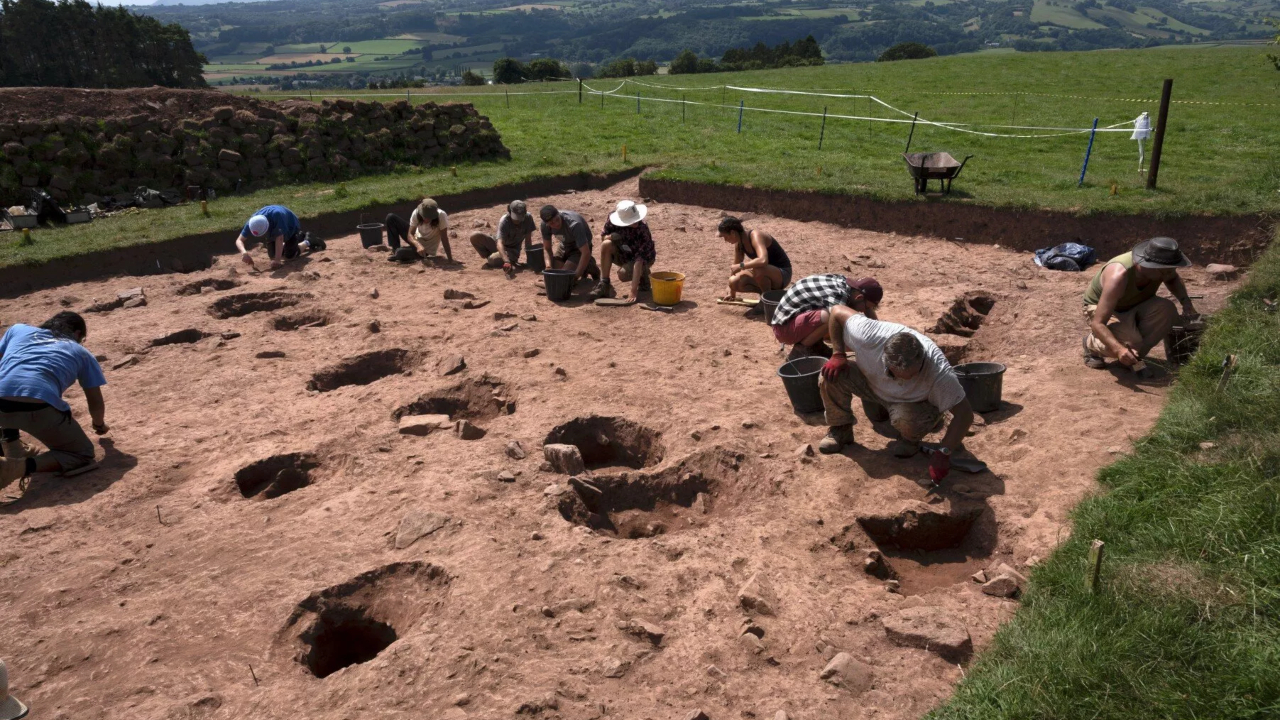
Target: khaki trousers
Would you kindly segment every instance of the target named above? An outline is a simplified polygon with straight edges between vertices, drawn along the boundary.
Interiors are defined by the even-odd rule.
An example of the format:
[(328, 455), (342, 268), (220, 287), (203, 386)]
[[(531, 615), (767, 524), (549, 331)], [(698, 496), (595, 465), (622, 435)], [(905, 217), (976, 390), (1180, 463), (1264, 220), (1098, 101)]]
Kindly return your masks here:
[[(502, 255), (498, 250), (499, 241), (492, 236), (481, 232), (474, 232), (470, 237), (471, 244), (481, 257), (485, 259), (488, 266), (494, 268), (502, 267), (505, 261)], [(519, 246), (514, 253), (515, 259), (519, 260)]]
[(92, 463), (94, 459), (94, 445), (71, 415), (49, 406), (34, 412), (0, 412), (0, 428), (21, 430), (33, 436), (50, 449), (37, 457), (37, 462), (50, 457), (56, 460), (64, 473)]
[(862, 400), (863, 408), (869, 420), (878, 421), (887, 418), (904, 440), (916, 442), (938, 428), (943, 418), (942, 412), (928, 402), (896, 403), (887, 403), (876, 395), (859, 367), (851, 362), (834, 382), (820, 376), (819, 383), (824, 403), (826, 424), (832, 427), (854, 424), (855, 420), (852, 410), (852, 398), (856, 396)]
[[(1120, 342), (1133, 348), (1140, 357), (1145, 357), (1155, 345), (1163, 341), (1170, 331), (1178, 317), (1177, 307), (1171, 300), (1159, 297), (1152, 297), (1126, 311), (1113, 313), (1106, 326)], [(1101, 357), (1117, 357), (1090, 331), (1086, 344), (1090, 352)], [(1097, 305), (1086, 305), (1084, 311), (1086, 322), (1091, 324)]]

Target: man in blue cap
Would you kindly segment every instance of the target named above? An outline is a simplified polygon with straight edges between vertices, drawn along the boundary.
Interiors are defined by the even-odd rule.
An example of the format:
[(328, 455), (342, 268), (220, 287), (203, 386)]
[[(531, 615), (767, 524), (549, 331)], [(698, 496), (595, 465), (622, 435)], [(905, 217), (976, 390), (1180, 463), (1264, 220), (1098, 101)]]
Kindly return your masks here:
[(268, 247), (272, 269), (281, 267), (285, 260), (297, 257), (303, 252), (323, 251), (326, 245), (322, 240), (302, 231), (298, 217), (291, 210), (279, 205), (268, 205), (256, 212), (245, 225), (236, 241), (236, 245), (241, 254), (244, 263), (254, 266), (252, 258), (246, 247), (246, 242), (258, 240)]

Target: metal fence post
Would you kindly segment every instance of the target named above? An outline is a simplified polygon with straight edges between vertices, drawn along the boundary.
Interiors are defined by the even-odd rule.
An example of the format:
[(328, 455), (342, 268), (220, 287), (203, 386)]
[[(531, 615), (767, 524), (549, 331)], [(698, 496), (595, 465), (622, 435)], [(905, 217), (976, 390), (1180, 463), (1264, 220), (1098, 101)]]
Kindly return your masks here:
[(1092, 145), (1093, 145), (1097, 127), (1099, 120), (1095, 117), (1093, 123), (1081, 173), (1078, 183), (1078, 187), (1081, 187), (1084, 181), (1091, 153)]

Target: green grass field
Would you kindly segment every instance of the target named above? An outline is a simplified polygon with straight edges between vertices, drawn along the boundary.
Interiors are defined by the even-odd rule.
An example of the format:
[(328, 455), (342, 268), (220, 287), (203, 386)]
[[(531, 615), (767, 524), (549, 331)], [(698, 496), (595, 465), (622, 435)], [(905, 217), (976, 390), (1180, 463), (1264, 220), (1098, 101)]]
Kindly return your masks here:
[[(280, 199), (304, 216), (393, 200), (410, 200), (417, 192), (445, 193), (526, 178), (650, 165), (660, 177), (715, 183), (858, 194), (889, 200), (913, 200), (912, 185), (901, 159), (910, 124), (829, 119), (818, 151), (821, 116), (744, 112), (742, 134), (737, 133), (737, 103), (780, 110), (910, 119), (862, 99), (753, 94), (719, 89), (722, 84), (843, 93), (871, 93), (901, 109), (937, 121), (1085, 128), (1098, 116), (1101, 126), (1130, 120), (1145, 109), (1155, 115), (1161, 79), (1174, 77), (1174, 101), (1206, 101), (1224, 105), (1173, 104), (1158, 191), (1149, 192), (1138, 172), (1136, 144), (1124, 132), (1097, 136), (1085, 185), (1076, 187), (1088, 139), (1084, 133), (1046, 139), (991, 138), (923, 125), (915, 128), (912, 150), (946, 150), (959, 158), (973, 154), (949, 198), (932, 200), (1020, 208), (1056, 208), (1081, 213), (1230, 214), (1280, 211), (1280, 172), (1270, 138), (1280, 137), (1280, 115), (1272, 108), (1246, 105), (1275, 99), (1279, 76), (1253, 46), (1080, 53), (985, 53), (907, 62), (834, 65), (814, 68), (644, 79), (670, 87), (718, 87), (686, 91), (627, 86), (623, 96), (586, 95), (580, 106), (574, 83), (511, 86), (510, 107), (503, 87), (453, 88), (434, 93), (414, 90), (413, 101), (471, 101), (495, 123), (514, 159), (463, 168), (456, 180), (434, 169), (406, 184), (393, 176), (349, 180), (350, 198), (339, 201), (314, 194), (321, 189), (282, 188), (218, 200), (215, 220), (197, 219), (184, 207), (95, 223), (91, 241), (70, 229), (42, 230), (34, 247), (0, 246), (0, 264), (39, 261), (89, 249), (157, 240), (213, 229), (233, 230), (257, 207)], [(658, 96), (734, 107), (685, 106), (653, 100)], [(392, 101), (403, 94), (346, 94)], [(620, 81), (596, 80), (589, 87), (613, 89)], [(636, 114), (635, 90), (641, 93), (641, 113)], [(982, 131), (1015, 132), (986, 126)]]
[[(912, 142), (913, 150), (946, 150), (959, 157), (976, 155), (955, 185), (952, 201), (1016, 207), (1047, 207), (1085, 212), (1176, 214), (1274, 211), (1280, 207), (1280, 177), (1268, 139), (1280, 133), (1280, 120), (1274, 111), (1247, 105), (1273, 98), (1278, 76), (1251, 48), (1219, 48), (1196, 51), (1107, 51), (1091, 53), (983, 54), (898, 63), (842, 65), (806, 69), (645, 79), (650, 83), (678, 87), (735, 85), (873, 94), (898, 108), (940, 121), (1087, 128), (1097, 116), (1101, 127), (1131, 120), (1144, 110), (1156, 115), (1162, 78), (1176, 79), (1159, 191), (1148, 192), (1138, 171), (1136, 143), (1124, 132), (1097, 135), (1084, 187), (1076, 188), (1088, 140), (1087, 133), (1044, 139), (985, 137), (929, 126), (917, 126)], [(890, 200), (913, 197), (901, 157), (910, 124), (828, 119), (821, 152), (817, 148), (821, 117), (744, 112), (742, 134), (737, 133), (737, 105), (803, 112), (910, 119), (863, 99), (768, 95), (719, 90), (664, 90), (628, 85), (624, 97), (588, 95), (580, 107), (575, 94), (511, 95), (509, 109), (502, 88), (467, 89), (469, 100), (493, 119), (518, 160), (558, 164), (560, 157), (584, 158), (590, 167), (612, 168), (627, 144), (629, 161), (662, 167), (661, 176), (709, 182), (867, 194)], [(566, 84), (512, 87), (513, 93), (574, 88)], [(736, 107), (685, 106), (657, 102), (658, 97)], [(590, 88), (616, 88), (618, 81), (594, 80)], [(982, 126), (983, 131), (1020, 134), (1034, 132)], [(641, 92), (640, 114), (636, 114), (635, 91)], [(1193, 99), (1222, 105), (1183, 104)]]
[[(1100, 473), (1104, 492), (1084, 501), (1074, 512), (1071, 538), (1032, 574), (1022, 607), (970, 670), (950, 702), (931, 716), (934, 720), (1132, 720), (1136, 718), (1275, 718), (1280, 712), (1280, 536), (1280, 371), (1280, 317), (1265, 304), (1280, 294), (1280, 244), (1273, 244), (1227, 309), (1216, 316), (1191, 364), (1183, 369), (1155, 429), (1126, 457)], [(1100, 591), (1091, 594), (1085, 586), (1088, 547), (1095, 537), (1107, 543)], [(1220, 391), (1221, 359), (1230, 352), (1239, 358), (1237, 372)]]
[(1035, 0), (1030, 17), (1031, 21), (1037, 23), (1051, 23), (1070, 28), (1079, 29), (1102, 29), (1103, 25), (1078, 13), (1070, 2), (1066, 0)]
[(497, 52), (502, 50), (504, 44), (500, 42), (491, 43), (468, 46), (464, 46), (445, 48), (433, 51), (432, 58), (437, 60), (446, 59), (456, 53), (461, 53), (465, 56), (474, 54), (489, 53)]

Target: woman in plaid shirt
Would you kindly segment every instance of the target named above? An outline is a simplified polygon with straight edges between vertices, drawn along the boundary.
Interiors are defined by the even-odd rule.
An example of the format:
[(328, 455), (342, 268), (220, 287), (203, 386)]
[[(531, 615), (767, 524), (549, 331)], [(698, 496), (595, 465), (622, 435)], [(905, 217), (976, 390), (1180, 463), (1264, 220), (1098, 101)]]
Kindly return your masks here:
[(781, 343), (794, 345), (788, 359), (808, 356), (829, 337), (828, 321), (831, 309), (836, 306), (846, 306), (876, 320), (876, 310), (883, 297), (883, 290), (878, 281), (870, 277), (853, 280), (838, 274), (820, 274), (803, 278), (788, 289), (775, 310), (771, 324), (776, 340)]

